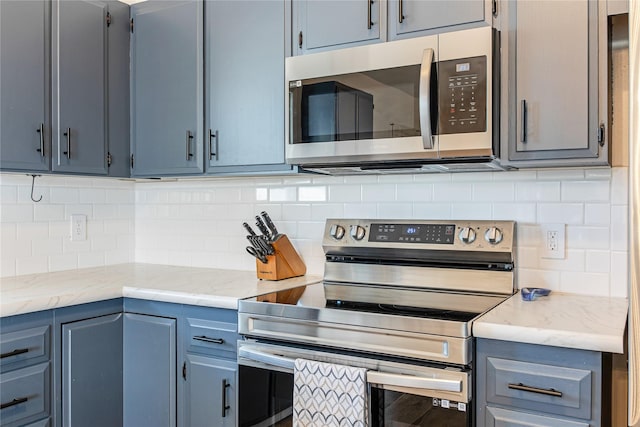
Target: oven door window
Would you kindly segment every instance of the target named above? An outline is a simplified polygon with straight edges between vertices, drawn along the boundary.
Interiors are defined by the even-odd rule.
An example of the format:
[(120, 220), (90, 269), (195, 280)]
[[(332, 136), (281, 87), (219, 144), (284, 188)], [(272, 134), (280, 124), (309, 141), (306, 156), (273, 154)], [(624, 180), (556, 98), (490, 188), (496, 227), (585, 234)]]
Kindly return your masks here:
[[(241, 365), (239, 369), (239, 427), (293, 427), (293, 374), (289, 373)], [(471, 427), (471, 404), (461, 406), (455, 403), (432, 398), (371, 387), (371, 427)]]

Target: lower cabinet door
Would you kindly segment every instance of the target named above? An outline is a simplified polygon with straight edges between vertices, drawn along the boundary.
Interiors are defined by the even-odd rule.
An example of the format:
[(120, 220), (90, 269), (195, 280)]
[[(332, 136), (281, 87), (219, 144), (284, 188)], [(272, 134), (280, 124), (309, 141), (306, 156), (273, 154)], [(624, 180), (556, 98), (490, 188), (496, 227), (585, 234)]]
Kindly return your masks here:
[(95, 427), (111, 427), (121, 425), (123, 410), (122, 388), (123, 382), (122, 313), (119, 313), (63, 324), (62, 329), (62, 423), (64, 427), (90, 426)]
[(185, 426), (196, 427), (214, 426), (219, 427), (236, 426), (236, 382), (237, 362), (189, 354), (187, 353), (183, 373), (186, 381), (185, 392)]
[(123, 426), (128, 427), (176, 427), (176, 319), (138, 314), (124, 313), (124, 419)]
[(589, 427), (589, 423), (559, 419), (542, 415), (537, 415), (516, 411), (493, 407), (486, 407), (486, 426), (489, 427)]

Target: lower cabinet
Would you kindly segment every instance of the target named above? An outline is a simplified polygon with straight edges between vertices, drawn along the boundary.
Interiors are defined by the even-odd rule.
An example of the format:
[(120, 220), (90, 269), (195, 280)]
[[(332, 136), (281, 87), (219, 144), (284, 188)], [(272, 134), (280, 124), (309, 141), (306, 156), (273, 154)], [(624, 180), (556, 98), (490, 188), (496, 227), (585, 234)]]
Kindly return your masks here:
[(23, 315), (0, 318), (0, 404), (0, 427), (119, 427), (224, 427), (237, 425), (236, 399), (237, 369), (236, 355), (237, 329), (237, 311), (126, 298), (102, 301)]
[(122, 335), (123, 317), (122, 313), (108, 315), (69, 323), (62, 325), (62, 414), (63, 426), (74, 426), (111, 427), (121, 425), (123, 409), (122, 389), (123, 356)]
[(140, 314), (124, 313), (124, 420), (123, 425), (140, 427), (147, 426), (176, 426), (176, 319)]
[(569, 427), (587, 426), (594, 427), (609, 425), (608, 401), (611, 389), (606, 385), (610, 367), (607, 354), (591, 351), (482, 339), (477, 340), (477, 376), (476, 381), (477, 427), (520, 426)]
[(205, 426), (230, 427), (236, 425), (236, 388), (237, 366), (235, 361), (226, 360), (190, 354), (185, 354), (185, 421), (184, 425), (194, 427)]

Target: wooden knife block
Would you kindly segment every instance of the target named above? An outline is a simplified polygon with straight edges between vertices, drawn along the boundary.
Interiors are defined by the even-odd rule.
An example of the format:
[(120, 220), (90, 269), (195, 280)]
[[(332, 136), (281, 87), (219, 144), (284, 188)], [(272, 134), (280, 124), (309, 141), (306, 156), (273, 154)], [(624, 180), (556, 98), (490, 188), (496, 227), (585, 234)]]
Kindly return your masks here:
[(277, 240), (272, 243), (275, 253), (272, 255), (266, 255), (267, 260), (266, 264), (256, 259), (256, 271), (258, 279), (271, 280), (281, 280), (293, 277), (301, 276), (306, 273), (306, 266), (286, 235), (281, 235)]

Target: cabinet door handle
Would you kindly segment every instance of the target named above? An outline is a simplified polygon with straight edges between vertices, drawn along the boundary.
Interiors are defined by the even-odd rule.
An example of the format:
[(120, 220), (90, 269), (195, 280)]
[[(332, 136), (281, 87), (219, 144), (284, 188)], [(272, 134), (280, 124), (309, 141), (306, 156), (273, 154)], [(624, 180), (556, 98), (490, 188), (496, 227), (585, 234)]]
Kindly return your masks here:
[(230, 405), (227, 404), (227, 394), (226, 390), (229, 386), (230, 388), (230, 383), (228, 383), (226, 379), (223, 379), (222, 382), (222, 418), (226, 417), (226, 411), (230, 409)]
[(193, 156), (191, 152), (191, 140), (193, 139), (193, 135), (192, 135), (190, 130), (186, 130), (186, 161), (190, 161)]
[(521, 100), (521, 129), (520, 140), (522, 143), (526, 143), (527, 119), (527, 104), (525, 99)]
[(24, 397), (20, 398), (16, 398), (14, 399), (10, 402), (0, 404), (0, 410), (3, 409), (18, 405), (22, 403), (24, 403), (28, 401), (28, 397)]
[[(209, 142), (209, 160), (211, 160), (215, 157), (217, 157), (217, 153), (218, 143), (217, 145), (218, 137), (218, 131), (217, 129), (214, 133), (210, 128), (209, 131), (209, 136), (208, 134)], [(215, 150), (214, 148), (213, 141), (211, 141), (215, 139)]]
[(373, 25), (372, 18), (372, 6), (374, 2), (374, 0), (367, 0), (368, 5), (367, 10), (367, 29), (371, 29)]
[(194, 336), (193, 339), (204, 342), (218, 344), (224, 344), (224, 339), (220, 338), (212, 338), (202, 335), (204, 336)]
[(23, 348), (21, 349), (17, 349), (10, 352), (0, 354), (0, 359), (6, 358), (22, 354), (26, 353), (30, 350), (27, 348)]
[(516, 384), (512, 383), (508, 383), (508, 388), (511, 389), (529, 392), (557, 397), (562, 397), (562, 392), (556, 390), (552, 388), (547, 389), (529, 386), (525, 385), (521, 383)]
[(398, 21), (400, 24), (403, 23), (404, 18), (403, 13), (403, 0), (398, 0)]
[(67, 151), (64, 151), (63, 154), (65, 154), (67, 158), (67, 159), (71, 159), (71, 128), (67, 128), (67, 131), (62, 135), (66, 136), (67, 142)]
[(39, 147), (36, 151), (40, 153), (42, 157), (45, 157), (44, 138), (44, 123), (41, 123), (40, 127), (36, 131), (40, 134), (39, 137), (40, 140)]

